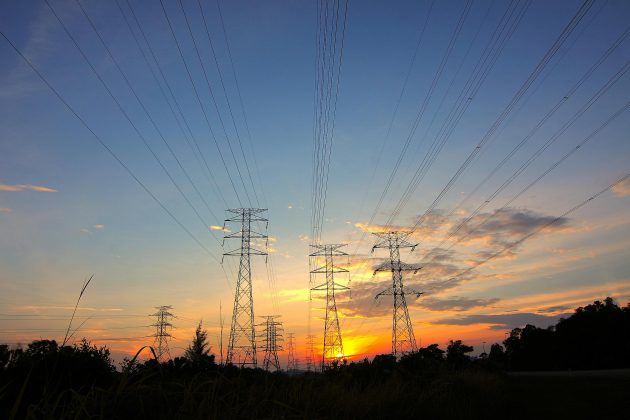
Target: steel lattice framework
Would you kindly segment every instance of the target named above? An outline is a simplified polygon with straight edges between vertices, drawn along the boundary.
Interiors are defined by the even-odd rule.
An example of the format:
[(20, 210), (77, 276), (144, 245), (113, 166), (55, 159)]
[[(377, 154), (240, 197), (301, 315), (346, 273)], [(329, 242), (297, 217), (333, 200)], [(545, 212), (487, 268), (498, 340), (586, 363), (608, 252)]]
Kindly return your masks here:
[(268, 371), (269, 371), (272, 366), (276, 371), (280, 371), (280, 364), (278, 356), (278, 351), (282, 349), (281, 343), (283, 335), (282, 322), (275, 320), (281, 316), (278, 315), (262, 316), (265, 322), (257, 325), (264, 327), (261, 336), (264, 347), (264, 353), (263, 368)]
[(173, 324), (169, 320), (175, 316), (170, 312), (172, 306), (167, 305), (165, 306), (159, 306), (154, 308), (158, 311), (150, 316), (156, 317), (156, 322), (150, 326), (156, 327), (156, 331), (153, 335), (154, 339), (154, 350), (156, 353), (157, 360), (161, 362), (165, 354), (170, 359), (171, 357), (168, 342), (168, 340), (173, 336), (167, 331), (173, 328)]
[(314, 355), (315, 335), (309, 334), (306, 339), (306, 351), (307, 353), (305, 359), (305, 363), (307, 371), (314, 371), (314, 359), (315, 359)]
[(298, 362), (295, 356), (295, 333), (287, 333), (287, 372), (293, 372), (297, 371), (298, 367)]
[(230, 364), (247, 365), (257, 366), (256, 347), (256, 335), (255, 330), (251, 264), (250, 259), (251, 255), (259, 255), (266, 256), (267, 253), (252, 247), (252, 240), (262, 240), (267, 241), (268, 237), (252, 230), (252, 222), (268, 222), (268, 220), (260, 215), (268, 209), (258, 208), (240, 208), (226, 210), (236, 215), (234, 217), (226, 219), (224, 223), (233, 222), (240, 223), (241, 227), (240, 231), (225, 236), (224, 239), (241, 239), (241, 248), (222, 254), (226, 256), (236, 256), (240, 259), (232, 317), (226, 362)]
[(405, 353), (418, 351), (411, 320), (409, 314), (406, 296), (409, 295), (419, 296), (423, 293), (406, 288), (403, 282), (403, 271), (410, 271), (417, 272), (419, 268), (406, 263), (402, 263), (400, 259), (400, 248), (409, 248), (413, 251), (417, 245), (411, 243), (405, 239), (409, 234), (395, 231), (374, 233), (378, 238), (377, 242), (372, 248), (372, 252), (378, 248), (382, 248), (389, 249), (389, 261), (379, 266), (374, 272), (391, 271), (392, 279), (392, 286), (375, 295), (375, 299), (385, 295), (393, 295), (392, 346), (392, 355), (397, 356)]
[(324, 265), (318, 267), (310, 272), (314, 274), (325, 274), (326, 282), (312, 288), (313, 291), (326, 291), (326, 307), (323, 350), (321, 367), (324, 369), (336, 361), (338, 362), (343, 359), (344, 355), (342, 339), (338, 317), (335, 293), (337, 291), (349, 290), (349, 288), (335, 282), (334, 277), (334, 273), (346, 273), (348, 270), (334, 265), (334, 257), (343, 256), (349, 255), (339, 250), (344, 244), (331, 244), (327, 245), (310, 245), (316, 250), (309, 256), (317, 258), (324, 258)]

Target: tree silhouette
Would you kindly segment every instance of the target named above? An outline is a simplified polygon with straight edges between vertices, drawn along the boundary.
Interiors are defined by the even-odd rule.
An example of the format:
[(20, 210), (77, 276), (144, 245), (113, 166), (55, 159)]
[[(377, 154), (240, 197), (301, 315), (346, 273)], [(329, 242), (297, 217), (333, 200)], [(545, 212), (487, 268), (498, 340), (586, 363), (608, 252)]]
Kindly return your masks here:
[(619, 307), (612, 298), (608, 297), (602, 301), (596, 301), (592, 304), (577, 308), (571, 316), (565, 319), (561, 319), (555, 327), (539, 328), (532, 325), (513, 329), (505, 341), (507, 368), (511, 370), (588, 369), (600, 369), (630, 367), (630, 304), (623, 308)]
[(466, 345), (460, 340), (450, 340), (446, 353), (446, 359), (449, 364), (454, 367), (458, 368), (463, 366), (469, 362), (471, 358), (466, 354), (471, 352), (475, 349), (471, 346)]
[(199, 323), (196, 329), (195, 334), (191, 343), (185, 351), (184, 357), (194, 364), (214, 364), (214, 355), (209, 355), (210, 346), (207, 340), (207, 330), (203, 329), (201, 320)]

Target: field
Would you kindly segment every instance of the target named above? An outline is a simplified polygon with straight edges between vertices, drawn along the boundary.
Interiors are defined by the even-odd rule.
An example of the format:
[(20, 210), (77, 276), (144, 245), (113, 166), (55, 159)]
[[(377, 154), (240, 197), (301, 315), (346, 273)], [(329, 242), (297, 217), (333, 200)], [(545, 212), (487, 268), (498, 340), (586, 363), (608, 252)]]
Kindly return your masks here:
[[(261, 371), (218, 368), (208, 372), (193, 375), (166, 367), (129, 375), (116, 373), (109, 384), (54, 390), (54, 383), (45, 390), (26, 377), (17, 396), (9, 397), (4, 386), (2, 400), (2, 418), (107, 419), (148, 418), (166, 419), (179, 418), (201, 419), (252, 418), (341, 418), (345, 419), (372, 418), (377, 419), (400, 418), (449, 419), (474, 418), (513, 419), (550, 418), (594, 419), (627, 419), (630, 412), (630, 371), (618, 371), (614, 374), (580, 375), (554, 375), (549, 373), (518, 375), (486, 371), (473, 367), (459, 371), (439, 369), (413, 374), (366, 365), (355, 365), (322, 374), (289, 375), (268, 373)], [(41, 398), (28, 398), (37, 394), (37, 388), (42, 390)]]

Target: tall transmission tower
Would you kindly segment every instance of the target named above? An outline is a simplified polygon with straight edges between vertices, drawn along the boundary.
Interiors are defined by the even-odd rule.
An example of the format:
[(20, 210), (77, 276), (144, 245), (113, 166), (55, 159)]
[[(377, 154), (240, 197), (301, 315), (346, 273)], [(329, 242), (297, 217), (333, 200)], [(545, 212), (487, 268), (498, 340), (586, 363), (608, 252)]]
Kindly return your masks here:
[(392, 355), (397, 356), (405, 353), (418, 351), (412, 324), (409, 314), (406, 299), (407, 295), (419, 296), (423, 293), (406, 288), (403, 282), (403, 271), (412, 271), (416, 272), (420, 269), (400, 261), (400, 248), (409, 248), (413, 251), (418, 244), (412, 244), (405, 239), (406, 233), (393, 231), (373, 234), (378, 237), (377, 243), (372, 247), (372, 252), (378, 248), (385, 248), (389, 249), (389, 262), (384, 263), (373, 272), (375, 274), (380, 271), (391, 271), (392, 277), (392, 285), (375, 296), (375, 300), (384, 295), (393, 295), (392, 347)]
[(281, 322), (276, 320), (280, 315), (271, 315), (262, 317), (266, 321), (258, 325), (263, 327), (263, 331), (261, 335), (264, 346), (264, 353), (263, 368), (268, 371), (269, 371), (272, 366), (277, 371), (281, 370), (278, 356), (278, 351), (283, 349), (280, 343), (282, 340), (282, 334), (283, 330)]
[(349, 255), (339, 250), (344, 244), (331, 244), (327, 245), (311, 245), (316, 251), (309, 255), (317, 259), (324, 258), (324, 264), (312, 270), (311, 274), (325, 274), (326, 282), (312, 288), (313, 291), (326, 291), (326, 309), (324, 331), (324, 339), (321, 365), (323, 369), (330, 366), (333, 362), (342, 360), (344, 356), (342, 340), (338, 317), (335, 293), (337, 291), (349, 290), (349, 288), (339, 284), (334, 281), (334, 273), (348, 272), (348, 270), (342, 268), (334, 265), (334, 257), (339, 256), (346, 256)]
[(241, 248), (222, 254), (226, 256), (238, 256), (240, 260), (236, 287), (227, 355), (227, 364), (250, 365), (257, 367), (256, 346), (256, 337), (254, 319), (252, 277), (250, 259), (250, 255), (267, 255), (267, 253), (252, 247), (252, 240), (268, 240), (267, 236), (252, 230), (252, 222), (268, 222), (268, 220), (260, 215), (267, 209), (255, 208), (240, 208), (227, 210), (236, 216), (226, 219), (224, 225), (228, 222), (237, 222), (241, 224), (241, 230), (225, 236), (223, 240), (237, 238), (241, 240)]
[(298, 367), (298, 362), (295, 356), (295, 337), (294, 333), (287, 333), (287, 351), (288, 351), (287, 370), (289, 372), (293, 372), (297, 371)]
[(314, 352), (315, 336), (309, 333), (306, 340), (306, 353), (305, 362), (307, 371), (314, 371)]
[(175, 316), (170, 311), (173, 306), (168, 305), (166, 306), (159, 306), (154, 308), (158, 311), (150, 316), (156, 317), (156, 322), (150, 326), (156, 327), (156, 331), (153, 335), (154, 339), (154, 349), (156, 353), (157, 360), (161, 362), (165, 354), (170, 359), (171, 357), (168, 342), (168, 340), (173, 336), (167, 331), (173, 328), (173, 324), (169, 320)]

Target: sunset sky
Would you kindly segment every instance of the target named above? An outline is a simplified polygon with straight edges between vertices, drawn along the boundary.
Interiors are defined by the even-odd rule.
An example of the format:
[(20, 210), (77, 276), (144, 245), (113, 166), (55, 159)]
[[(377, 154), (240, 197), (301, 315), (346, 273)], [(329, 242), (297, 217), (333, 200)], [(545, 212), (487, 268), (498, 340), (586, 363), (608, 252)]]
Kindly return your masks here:
[[(322, 346), (324, 296), (315, 292), (309, 312), (309, 245), (311, 241), (313, 138), (317, 2), (219, 0), (242, 100), (241, 104), (215, 0), (201, 1), (221, 74), (217, 71), (197, 0), (181, 0), (192, 29), (189, 33), (179, 0), (162, 0), (221, 151), (214, 144), (159, 0), (79, 1), (117, 62), (112, 61), (76, 0), (46, 0), (10, 1), (0, 3), (0, 168), (0, 342), (15, 344), (41, 338), (62, 339), (82, 282), (94, 273), (76, 316), (77, 336), (110, 347), (118, 359), (151, 342), (154, 306), (172, 305), (175, 318), (171, 351), (176, 356), (184, 350), (201, 318), (209, 331), (213, 352), (218, 353), (220, 303), (228, 336), (238, 264), (233, 257), (221, 267), (221, 254), (239, 246), (235, 240), (221, 245), (226, 209), (250, 205), (267, 208), (270, 259), (254, 258), (254, 315), (280, 314), (286, 332), (296, 333), (298, 357), (303, 359), (308, 328)], [(371, 275), (387, 251), (370, 252), (376, 231), (409, 230), (421, 218), (409, 240), (420, 245), (413, 252), (403, 251), (403, 261), (424, 266), (417, 274), (406, 273), (405, 284), (426, 294), (408, 303), (419, 346), (459, 339), (480, 349), (503, 339), (506, 331), (529, 323), (546, 328), (579, 306), (610, 296), (624, 306), (630, 299), (630, 182), (628, 178), (564, 218), (560, 216), (630, 173), (630, 1), (596, 0), (542, 68), (537, 67), (582, 5), (583, 1), (517, 1), (513, 10), (503, 1), (353, 1), (349, 2), (322, 233), (324, 243), (346, 243), (349, 256), (338, 261), (351, 272), (337, 280), (352, 290), (337, 295), (345, 353), (353, 359), (391, 351), (391, 297), (373, 298), (392, 281), (387, 274)], [(503, 18), (509, 13), (523, 12), (474, 95), (458, 98)], [(459, 99), (467, 105), (424, 175), (397, 207), (414, 174), (431, 152)], [(10, 45), (14, 45), (120, 161), (116, 161)], [(442, 197), (440, 193), (472, 152), (476, 156)], [(507, 114), (502, 114), (536, 69), (536, 77)], [(400, 155), (399, 169), (380, 206), (379, 199)], [(526, 141), (482, 186), (476, 188), (511, 151)], [(504, 253), (471, 271), (459, 274), (508, 246)], [(199, 59), (203, 61), (217, 104), (213, 104)], [(170, 87), (186, 119), (171, 109)], [(89, 65), (56, 18), (53, 10), (86, 55)], [(476, 148), (497, 121), (501, 122), (477, 153)], [(131, 175), (130, 171), (164, 205), (163, 209)], [(246, 178), (244, 154), (254, 180)], [(416, 130), (412, 130), (419, 110), (424, 110)], [(466, 226), (479, 228), (454, 230), (470, 217)], [(191, 33), (201, 53), (196, 55)], [(535, 231), (526, 241), (510, 246)]]

